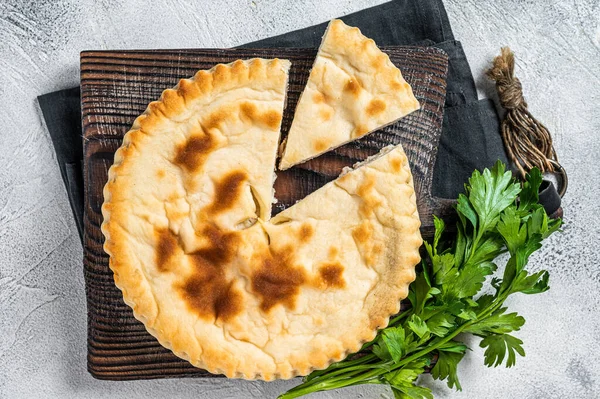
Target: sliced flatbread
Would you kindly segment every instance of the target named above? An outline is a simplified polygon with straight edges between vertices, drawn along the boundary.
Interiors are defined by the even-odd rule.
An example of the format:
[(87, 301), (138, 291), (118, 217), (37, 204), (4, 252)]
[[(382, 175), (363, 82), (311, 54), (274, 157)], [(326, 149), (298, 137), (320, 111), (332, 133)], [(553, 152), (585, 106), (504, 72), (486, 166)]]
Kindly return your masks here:
[(400, 300), (407, 296), (409, 283), (414, 280), (421, 242), (415, 196), (408, 161), (400, 146), (319, 189), (302, 201), (269, 220), (273, 174), (289, 65), (288, 61), (255, 59), (215, 67), (179, 84), (174, 90), (168, 90), (139, 117), (116, 154), (104, 192), (102, 232), (116, 283), (135, 315), (161, 344), (198, 367), (230, 377), (269, 380), (305, 375), (344, 358), (375, 337), (377, 329), (386, 326), (390, 316), (399, 311)]
[(283, 170), (310, 159), (381, 128), (394, 122), (419, 108), (419, 103), (413, 94), (410, 86), (404, 79), (400, 71), (376, 45), (374, 41), (364, 36), (358, 28), (348, 26), (340, 20), (332, 20), (327, 29), (313, 65), (307, 84), (296, 107), (295, 114), (285, 145), (279, 168)]

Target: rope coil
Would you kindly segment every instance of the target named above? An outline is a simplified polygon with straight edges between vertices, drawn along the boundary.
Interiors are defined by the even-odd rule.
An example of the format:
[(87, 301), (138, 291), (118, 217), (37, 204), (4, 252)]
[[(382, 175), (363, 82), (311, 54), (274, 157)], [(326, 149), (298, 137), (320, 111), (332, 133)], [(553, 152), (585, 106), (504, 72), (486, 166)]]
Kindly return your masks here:
[(528, 110), (526, 101), (523, 96), (522, 86), (518, 78), (514, 77), (514, 53), (507, 47), (503, 47), (499, 56), (495, 57), (493, 65), (487, 72), (487, 76), (495, 82), (501, 104), (506, 110), (506, 115), (501, 124), (501, 133), (508, 154), (511, 160), (517, 167), (523, 179), (528, 171), (534, 167), (538, 167), (543, 173), (552, 173), (556, 171), (555, 165), (559, 164), (550, 133), (544, 125), (532, 116)]

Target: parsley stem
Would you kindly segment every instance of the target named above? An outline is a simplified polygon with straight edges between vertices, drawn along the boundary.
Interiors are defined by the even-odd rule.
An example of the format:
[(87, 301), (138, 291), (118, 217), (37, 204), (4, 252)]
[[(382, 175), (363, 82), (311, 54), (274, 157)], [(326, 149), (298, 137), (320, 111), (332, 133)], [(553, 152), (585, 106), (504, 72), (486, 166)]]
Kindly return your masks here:
[(510, 294), (507, 294), (508, 291), (500, 295), (495, 299), (494, 299), (490, 305), (480, 313), (477, 316), (476, 322), (479, 322), (488, 317), (495, 312), (498, 308), (502, 306), (502, 305)]
[(327, 374), (328, 376), (332, 376), (348, 370), (353, 367), (367, 363), (378, 358), (372, 353), (356, 359), (334, 363), (327, 368), (327, 369), (315, 371), (313, 372), (305, 378), (305, 383), (319, 377), (324, 374)]
[(411, 310), (407, 310), (398, 315), (391, 319), (387, 327), (395, 325), (398, 322), (404, 318), (408, 317), (411, 313), (412, 314)]
[(450, 334), (439, 341), (435, 344), (427, 347), (403, 359), (389, 368), (385, 367), (381, 367), (380, 363), (363, 365), (359, 369), (374, 368), (366, 373), (357, 373), (356, 369), (350, 370), (346, 373), (347, 370), (342, 369), (319, 376), (292, 389), (278, 398), (281, 399), (289, 399), (296, 398), (311, 393), (325, 390), (336, 389), (358, 384), (375, 383), (373, 380), (381, 375), (400, 368), (413, 361), (421, 357), (426, 355), (442, 346), (454, 338), (470, 325), (475, 324), (476, 320), (472, 320), (465, 323), (460, 326)]
[(478, 230), (474, 240), (470, 249), (468, 258), (464, 259), (463, 264), (463, 266), (469, 263), (469, 262), (474, 255), (479, 243), (479, 242), (483, 235), (484, 231), (481, 229), (479, 230)]

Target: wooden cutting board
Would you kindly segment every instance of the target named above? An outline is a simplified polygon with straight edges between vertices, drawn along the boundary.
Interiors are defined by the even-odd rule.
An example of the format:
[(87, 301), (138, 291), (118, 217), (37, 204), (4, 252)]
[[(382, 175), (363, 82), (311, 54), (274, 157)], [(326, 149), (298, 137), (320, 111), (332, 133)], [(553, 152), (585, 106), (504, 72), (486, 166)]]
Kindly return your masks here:
[[(289, 82), (288, 103), (283, 119), (282, 136), (286, 136), (298, 98), (306, 82), (317, 50), (311, 49), (208, 49), (202, 50), (102, 51), (85, 51), (81, 53), (81, 92), (84, 147), (84, 268), (88, 309), (88, 369), (95, 378), (113, 380), (200, 376), (213, 376), (178, 358), (158, 343), (133, 316), (131, 309), (123, 302), (121, 293), (114, 284), (113, 275), (108, 265), (108, 257), (102, 247), (104, 240), (100, 228), (102, 222), (101, 207), (103, 200), (102, 190), (116, 150), (136, 117), (142, 113), (150, 102), (159, 98), (163, 90), (175, 86), (180, 79), (192, 76), (198, 69), (209, 69), (216, 64), (256, 57), (289, 59), (292, 63)], [(406, 151), (414, 177), (419, 212), (423, 221), (422, 232), (426, 238), (433, 233), (432, 214), (443, 216), (450, 214), (452, 202), (431, 196), (432, 175), (442, 124), (448, 60), (444, 52), (435, 48), (413, 47), (388, 47), (383, 49), (411, 85), (423, 108), (397, 123), (284, 172), (279, 172), (275, 185), (277, 202), (272, 212), (276, 214), (338, 176), (342, 169), (375, 154), (386, 145), (401, 143)]]

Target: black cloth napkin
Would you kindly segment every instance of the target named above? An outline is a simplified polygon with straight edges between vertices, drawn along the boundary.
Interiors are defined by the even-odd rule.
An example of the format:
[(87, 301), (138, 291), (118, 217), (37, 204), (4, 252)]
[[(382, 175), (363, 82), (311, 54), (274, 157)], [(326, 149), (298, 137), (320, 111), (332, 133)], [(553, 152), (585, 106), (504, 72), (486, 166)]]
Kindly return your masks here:
[[(499, 159), (507, 164), (507, 158), (499, 132), (499, 120), (493, 103), (488, 100), (478, 101), (473, 77), (461, 44), (454, 38), (447, 15), (441, 0), (398, 0), (351, 14), (340, 18), (350, 25), (359, 27), (366, 36), (373, 38), (378, 45), (415, 45), (436, 46), (447, 52), (449, 57), (446, 104), (443, 127), (433, 179), (433, 195), (445, 198), (455, 198), (463, 190), (463, 186), (474, 169), (481, 169), (491, 166)], [(58, 162), (81, 237), (83, 232), (83, 194), (81, 117), (78, 87), (42, 95), (38, 100), (55, 148)], [(318, 25), (247, 44), (241, 47), (318, 47), (326, 26), (326, 22)]]
[(65, 186), (81, 240), (83, 237), (84, 184), (83, 179), (83, 144), (81, 119), (80, 88), (76, 87), (68, 89), (50, 93), (38, 97), (38, 101), (43, 114), (44, 120), (54, 146), (62, 178)]

